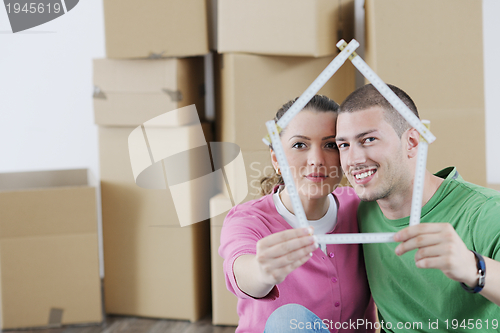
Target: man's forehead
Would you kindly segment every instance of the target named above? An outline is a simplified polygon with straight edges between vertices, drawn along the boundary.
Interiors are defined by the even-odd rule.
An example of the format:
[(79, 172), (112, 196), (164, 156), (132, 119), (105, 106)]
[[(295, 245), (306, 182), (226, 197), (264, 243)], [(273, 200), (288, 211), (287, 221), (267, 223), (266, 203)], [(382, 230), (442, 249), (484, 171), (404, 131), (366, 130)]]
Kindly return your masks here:
[(372, 107), (367, 109), (351, 112), (343, 112), (339, 114), (337, 121), (337, 137), (341, 138), (353, 136), (356, 136), (360, 133), (368, 131), (378, 130), (389, 125), (384, 118), (384, 113), (382, 107)]
[(378, 105), (374, 105), (366, 108), (356, 110), (351, 112), (347, 112), (347, 111), (339, 113), (339, 117), (341, 115), (347, 115), (364, 114), (370, 113), (371, 114), (378, 114), (383, 115), (384, 113), (384, 109), (383, 107)]

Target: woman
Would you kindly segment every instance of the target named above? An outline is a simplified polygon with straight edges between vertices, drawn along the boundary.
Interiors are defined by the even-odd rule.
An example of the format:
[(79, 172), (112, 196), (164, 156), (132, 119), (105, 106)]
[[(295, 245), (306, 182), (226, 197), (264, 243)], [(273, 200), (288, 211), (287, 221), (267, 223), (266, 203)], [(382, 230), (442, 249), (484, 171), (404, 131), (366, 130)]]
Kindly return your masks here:
[[(276, 171), (276, 176), (263, 180), (262, 185), (266, 195), (259, 199), (238, 205), (228, 213), (222, 229), (219, 253), (224, 259), (227, 288), (238, 297), (237, 311), (240, 319), (236, 332), (284, 332), (311, 331), (314, 327), (319, 332), (349, 331), (349, 323), (361, 319), (375, 323), (375, 313), (367, 282), (360, 245), (318, 245), (314, 238), (312, 228), (299, 228), (288, 192), (280, 176), (281, 170), (274, 151), (270, 146), (272, 163)], [(314, 227), (314, 234), (358, 232), (356, 213), (359, 200), (354, 191), (345, 187), (334, 190), (342, 178), (339, 155), (335, 139), (338, 104), (324, 96), (316, 95), (279, 135), (300, 198), (310, 225)], [(275, 122), (296, 102), (291, 100), (278, 111)], [(373, 331), (360, 326), (353, 330), (351, 325), (351, 331), (361, 332)]]

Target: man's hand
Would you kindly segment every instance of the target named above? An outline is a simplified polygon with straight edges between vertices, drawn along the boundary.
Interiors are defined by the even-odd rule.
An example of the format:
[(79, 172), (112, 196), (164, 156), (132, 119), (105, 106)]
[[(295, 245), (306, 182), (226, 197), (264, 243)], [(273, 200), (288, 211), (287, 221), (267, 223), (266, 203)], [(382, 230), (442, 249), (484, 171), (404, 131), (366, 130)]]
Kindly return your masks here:
[(398, 256), (414, 249), (418, 249), (415, 258), (416, 266), (422, 268), (433, 268), (441, 270), (446, 276), (458, 282), (462, 282), (471, 287), (476, 286), (478, 280), (476, 263), (474, 254), (469, 250), (453, 228), (450, 223), (422, 223), (417, 225), (408, 227), (398, 232), (393, 239), (402, 243), (397, 246), (395, 251)]
[[(439, 269), (448, 277), (456, 281), (462, 282), (471, 287), (475, 287), (478, 282), (478, 272), (474, 254), (465, 245), (452, 226), (448, 223), (420, 223), (422, 224), (408, 227), (395, 234), (394, 239), (402, 243), (397, 246), (395, 251), (398, 256), (414, 249), (418, 249), (415, 258), (417, 267), (424, 268), (434, 268)], [(487, 257), (483, 255), (486, 266), (486, 284), (480, 294), (492, 302), (500, 306), (500, 262)]]

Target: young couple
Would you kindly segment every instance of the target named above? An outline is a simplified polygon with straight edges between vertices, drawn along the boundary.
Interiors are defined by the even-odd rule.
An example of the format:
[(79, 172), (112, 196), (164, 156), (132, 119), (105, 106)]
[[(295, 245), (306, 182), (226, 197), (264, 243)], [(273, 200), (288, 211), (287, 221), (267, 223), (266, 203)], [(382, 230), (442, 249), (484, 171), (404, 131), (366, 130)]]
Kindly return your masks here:
[[(372, 85), (367, 85), (350, 94), (340, 107), (326, 96), (315, 96), (281, 133), (281, 140), (304, 210), (312, 228), (298, 228), (290, 197), (280, 175), (280, 167), (271, 146), (270, 153), (276, 176), (262, 181), (268, 192), (262, 198), (236, 206), (227, 214), (222, 231), (219, 252), (224, 259), (224, 268), (228, 289), (238, 297), (237, 311), (240, 319), (236, 332), (374, 332), (379, 326), (384, 331), (486, 331), (497, 332), (500, 326), (500, 193), (464, 181), (453, 166), (434, 174), (426, 171), (420, 225), (408, 227), (416, 162), (420, 136)], [(351, 233), (357, 232), (395, 232), (396, 243), (339, 245), (319, 246), (312, 234)], [(418, 117), (416, 105), (405, 92), (394, 86), (390, 87)], [(336, 188), (342, 176), (342, 169), (353, 188)], [(292, 100), (277, 111), (276, 121), (292, 106)], [(374, 300), (378, 309), (380, 323), (376, 322)]]

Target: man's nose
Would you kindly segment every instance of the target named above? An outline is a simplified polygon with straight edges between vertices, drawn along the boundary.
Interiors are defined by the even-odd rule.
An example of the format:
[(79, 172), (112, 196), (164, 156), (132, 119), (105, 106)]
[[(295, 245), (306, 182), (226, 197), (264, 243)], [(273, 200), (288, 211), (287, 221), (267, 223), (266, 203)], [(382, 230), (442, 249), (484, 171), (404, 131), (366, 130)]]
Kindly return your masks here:
[(347, 153), (347, 161), (348, 166), (354, 166), (360, 164), (364, 164), (366, 161), (366, 157), (364, 152), (362, 148), (355, 145), (351, 145), (346, 153)]

